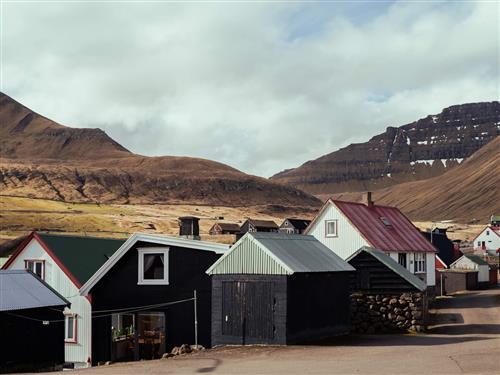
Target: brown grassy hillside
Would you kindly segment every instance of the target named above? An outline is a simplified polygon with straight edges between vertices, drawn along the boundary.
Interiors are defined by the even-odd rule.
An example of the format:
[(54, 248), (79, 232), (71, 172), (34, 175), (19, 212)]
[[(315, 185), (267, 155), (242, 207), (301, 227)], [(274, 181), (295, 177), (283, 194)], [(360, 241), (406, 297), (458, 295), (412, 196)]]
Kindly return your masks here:
[[(500, 137), (496, 137), (493, 141), (480, 149), (462, 164), (440, 176), (423, 181), (411, 182), (376, 191), (374, 196), (377, 203), (396, 206), (400, 208), (414, 220), (454, 220), (460, 222), (469, 222), (475, 219), (486, 223), (491, 215), (500, 213)], [(360, 201), (363, 193), (345, 193), (333, 195), (339, 199)]]
[(161, 157), (147, 157), (131, 153), (99, 129), (74, 129), (56, 123), (32, 111), (4, 94), (0, 93), (0, 194), (14, 196), (49, 199), (72, 202), (98, 202), (148, 204), (155, 203), (209, 204), (232, 206), (273, 204), (287, 206), (318, 206), (320, 202), (314, 197), (294, 188), (244, 173), (224, 164), (199, 158), (165, 156)]

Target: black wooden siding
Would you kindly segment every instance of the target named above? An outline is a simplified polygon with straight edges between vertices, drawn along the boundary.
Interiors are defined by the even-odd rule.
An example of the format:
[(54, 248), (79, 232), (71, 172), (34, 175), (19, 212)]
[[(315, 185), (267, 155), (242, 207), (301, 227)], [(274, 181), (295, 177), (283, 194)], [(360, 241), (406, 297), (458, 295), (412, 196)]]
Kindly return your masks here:
[(350, 328), (349, 273), (345, 272), (323, 273), (299, 274), (290, 276), (266, 275), (212, 275), (212, 345), (237, 344), (235, 345), (258, 344), (281, 345), (314, 340), (348, 332)]
[[(185, 299), (193, 297), (193, 291), (197, 289), (198, 301), (198, 343), (208, 348), (211, 344), (211, 288), (210, 277), (204, 272), (221, 256), (213, 252), (169, 246), (169, 285), (138, 285), (138, 255), (137, 248), (144, 247), (162, 247), (155, 244), (138, 242), (134, 248), (130, 249), (100, 281), (91, 291), (93, 311), (115, 309), (156, 304)], [(148, 311), (165, 312), (166, 334), (166, 350), (184, 343), (194, 344), (194, 309), (193, 302), (191, 301), (164, 307), (152, 309)], [(92, 335), (92, 359), (94, 363), (101, 361), (111, 360), (111, 317), (93, 318)]]
[(357, 291), (375, 293), (385, 293), (410, 292), (414, 292), (419, 291), (412, 284), (368, 253), (362, 252), (349, 261), (349, 264), (355, 268), (356, 272), (352, 273), (351, 282), (351, 291)]
[(286, 276), (252, 275), (212, 275), (212, 345), (235, 344), (286, 344)]
[[(40, 321), (31, 320), (12, 315), (7, 312), (0, 312), (0, 337), (1, 341), (0, 360), (0, 373), (9, 372), (34, 372), (43, 369), (50, 370), (49, 366), (60, 365), (64, 364), (64, 321), (54, 322), (44, 326)], [(10, 313), (30, 318), (46, 320), (63, 320), (63, 307), (26, 309), (17, 311), (10, 311)]]
[(354, 272), (336, 272), (334, 273), (318, 273), (294, 274), (288, 278), (287, 323), (287, 342), (292, 343), (315, 340), (340, 334), (348, 333), (350, 329), (350, 310), (349, 287), (350, 275)]

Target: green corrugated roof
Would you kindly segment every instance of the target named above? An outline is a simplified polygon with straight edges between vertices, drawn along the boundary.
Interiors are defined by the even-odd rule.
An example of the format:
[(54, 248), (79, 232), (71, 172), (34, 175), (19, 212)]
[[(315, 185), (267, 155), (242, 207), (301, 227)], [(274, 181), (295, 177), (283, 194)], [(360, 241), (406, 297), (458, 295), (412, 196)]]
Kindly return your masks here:
[(38, 233), (38, 235), (60, 261), (78, 281), (82, 285), (94, 274), (125, 241), (125, 240), (88, 237), (42, 234)]
[(426, 283), (405, 268), (389, 256), (384, 253), (381, 250), (365, 246), (359, 249), (347, 259), (348, 263), (354, 258), (361, 252), (366, 252), (374, 257), (408, 282), (421, 291), (423, 291), (427, 289)]

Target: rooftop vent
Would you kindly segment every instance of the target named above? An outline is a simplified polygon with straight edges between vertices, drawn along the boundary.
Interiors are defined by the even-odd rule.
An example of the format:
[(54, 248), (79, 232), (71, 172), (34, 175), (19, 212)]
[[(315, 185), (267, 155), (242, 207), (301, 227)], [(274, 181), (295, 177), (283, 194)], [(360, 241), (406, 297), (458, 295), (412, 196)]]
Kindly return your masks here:
[(384, 225), (384, 226), (388, 227), (392, 227), (392, 225), (389, 219), (385, 217), (380, 217), (380, 219)]

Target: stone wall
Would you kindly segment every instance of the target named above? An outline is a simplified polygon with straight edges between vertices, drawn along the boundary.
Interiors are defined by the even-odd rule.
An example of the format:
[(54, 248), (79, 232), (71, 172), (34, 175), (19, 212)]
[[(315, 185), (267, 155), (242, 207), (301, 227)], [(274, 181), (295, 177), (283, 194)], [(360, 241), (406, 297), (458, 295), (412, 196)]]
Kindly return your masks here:
[(414, 332), (424, 332), (428, 307), (426, 295), (422, 293), (380, 294), (355, 293), (351, 295), (351, 312), (352, 332), (372, 334), (377, 333), (405, 332), (409, 331)]

